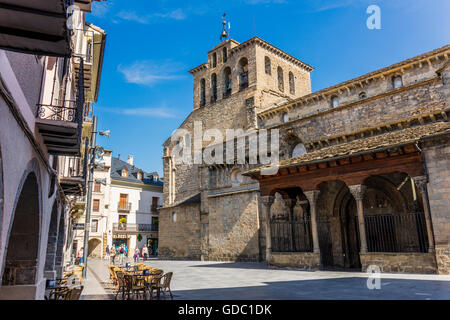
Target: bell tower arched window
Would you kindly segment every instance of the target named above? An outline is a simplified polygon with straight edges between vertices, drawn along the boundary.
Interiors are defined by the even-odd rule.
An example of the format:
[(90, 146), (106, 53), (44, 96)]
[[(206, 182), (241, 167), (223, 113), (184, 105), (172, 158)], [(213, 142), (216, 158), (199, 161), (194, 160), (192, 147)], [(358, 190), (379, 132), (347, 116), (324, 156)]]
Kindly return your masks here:
[(212, 66), (214, 69), (217, 65), (217, 54), (215, 51), (212, 55)]
[(290, 94), (294, 95), (295, 93), (295, 83), (294, 76), (292, 72), (289, 72), (289, 82)]
[(247, 58), (242, 58), (239, 63), (240, 67), (240, 72), (239, 77), (240, 83), (239, 81), (239, 86), (241, 90), (247, 88), (248, 86), (248, 62)]
[(217, 76), (214, 72), (211, 77), (211, 101), (212, 103), (217, 101)]
[(230, 67), (226, 67), (224, 71), (224, 91), (223, 95), (225, 99), (226, 98), (231, 95), (232, 89), (232, 78), (231, 69)]
[(205, 79), (201, 79), (200, 84), (200, 107), (206, 106), (205, 105), (206, 101), (205, 88), (206, 86)]
[(270, 58), (266, 56), (265, 59), (265, 72), (267, 75), (271, 75), (271, 62)]
[(402, 77), (400, 76), (394, 76), (392, 79), (393, 84), (393, 88), (395, 89), (399, 88), (403, 86)]
[(283, 69), (280, 67), (279, 66), (277, 70), (278, 78), (278, 87), (281, 92), (284, 92), (284, 82)]
[(225, 46), (223, 49), (223, 56), (222, 54), (223, 58), (223, 63), (226, 63), (227, 61), (227, 49)]

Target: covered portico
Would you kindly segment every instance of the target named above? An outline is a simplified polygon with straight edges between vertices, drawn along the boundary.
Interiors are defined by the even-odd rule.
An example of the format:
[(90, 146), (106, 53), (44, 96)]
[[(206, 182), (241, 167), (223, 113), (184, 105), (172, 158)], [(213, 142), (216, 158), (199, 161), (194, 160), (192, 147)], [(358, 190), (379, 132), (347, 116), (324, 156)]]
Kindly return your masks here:
[(353, 269), (365, 271), (369, 265), (376, 265), (386, 272), (437, 273), (433, 230), (427, 191), (427, 178), (421, 150), (418, 144), (421, 140), (448, 133), (450, 126), (447, 122), (437, 122), (398, 130), (363, 138), (357, 137), (351, 141), (319, 149), (301, 156), (281, 161), (275, 175), (261, 175), (261, 167), (243, 173), (259, 180), (262, 206), (261, 230), (266, 244), (266, 259), (270, 265), (298, 267), (308, 269)]

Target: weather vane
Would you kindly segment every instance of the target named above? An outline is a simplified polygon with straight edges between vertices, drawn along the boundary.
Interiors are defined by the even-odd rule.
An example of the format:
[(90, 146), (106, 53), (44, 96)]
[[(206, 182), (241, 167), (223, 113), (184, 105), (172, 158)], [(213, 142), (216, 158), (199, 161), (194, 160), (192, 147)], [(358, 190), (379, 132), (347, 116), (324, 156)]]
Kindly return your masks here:
[(225, 37), (226, 41), (229, 37), (230, 22), (229, 24), (228, 22), (228, 29), (227, 31), (227, 26), (226, 13), (224, 13), (222, 17), (222, 32), (220, 38), (221, 42)]

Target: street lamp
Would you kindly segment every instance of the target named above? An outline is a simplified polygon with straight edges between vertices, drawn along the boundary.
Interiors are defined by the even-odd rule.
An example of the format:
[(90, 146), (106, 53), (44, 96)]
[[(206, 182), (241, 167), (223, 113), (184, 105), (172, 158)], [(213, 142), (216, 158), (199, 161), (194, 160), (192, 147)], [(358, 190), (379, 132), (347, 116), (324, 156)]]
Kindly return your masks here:
[(89, 165), (88, 184), (87, 193), (86, 214), (85, 221), (84, 244), (83, 256), (84, 267), (82, 273), (83, 280), (86, 278), (87, 270), (87, 261), (89, 250), (88, 246), (89, 238), (90, 224), (90, 220), (92, 201), (92, 193), (93, 181), (94, 169), (100, 169), (104, 168), (105, 164), (103, 157), (105, 153), (102, 147), (96, 145), (96, 134), (98, 133), (103, 136), (110, 137), (110, 130), (102, 131), (97, 133), (97, 116), (93, 116), (93, 126), (94, 130), (92, 133), (92, 139), (91, 150), (92, 154), (89, 160)]

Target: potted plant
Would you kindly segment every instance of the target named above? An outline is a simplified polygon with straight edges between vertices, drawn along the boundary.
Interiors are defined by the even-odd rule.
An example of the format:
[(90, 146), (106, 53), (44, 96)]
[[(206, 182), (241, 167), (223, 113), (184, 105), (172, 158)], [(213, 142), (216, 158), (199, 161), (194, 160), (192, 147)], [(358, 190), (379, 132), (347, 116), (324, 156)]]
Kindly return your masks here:
[(125, 230), (126, 228), (127, 219), (124, 217), (119, 220), (119, 225), (121, 230)]

